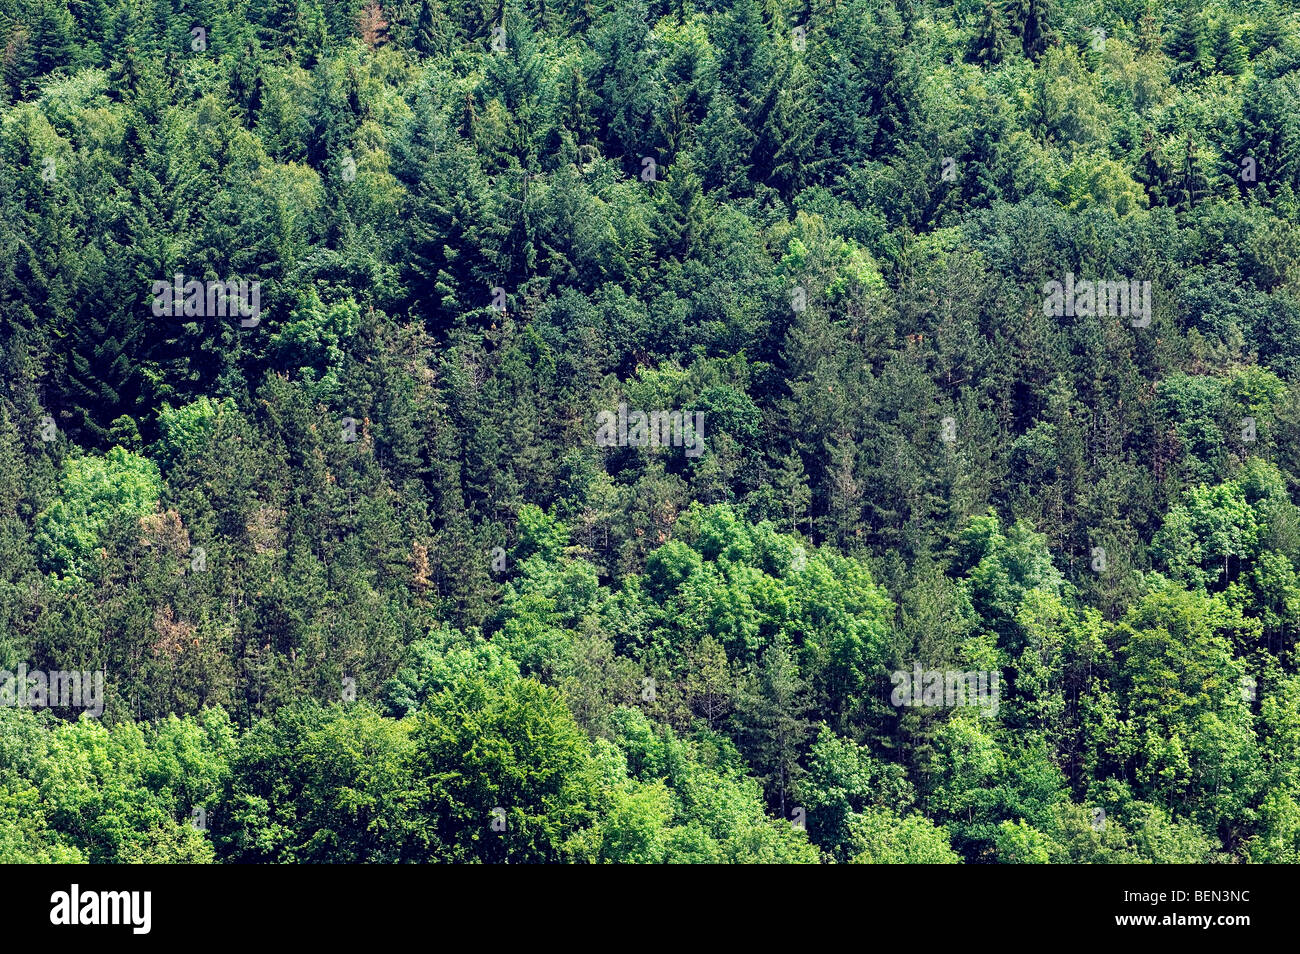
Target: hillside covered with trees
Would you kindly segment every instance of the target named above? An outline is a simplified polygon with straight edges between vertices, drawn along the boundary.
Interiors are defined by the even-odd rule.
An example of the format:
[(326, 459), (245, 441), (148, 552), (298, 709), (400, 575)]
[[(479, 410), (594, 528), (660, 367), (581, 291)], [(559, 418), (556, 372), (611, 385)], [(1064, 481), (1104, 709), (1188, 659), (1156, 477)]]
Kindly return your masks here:
[[(1300, 4), (1205, 0), (12, 0), (0, 9), (0, 677), (0, 862), (1300, 862)], [(32, 697), (16, 672), (102, 674), (99, 709)], [(981, 674), (979, 706), (897, 689), (911, 674)]]

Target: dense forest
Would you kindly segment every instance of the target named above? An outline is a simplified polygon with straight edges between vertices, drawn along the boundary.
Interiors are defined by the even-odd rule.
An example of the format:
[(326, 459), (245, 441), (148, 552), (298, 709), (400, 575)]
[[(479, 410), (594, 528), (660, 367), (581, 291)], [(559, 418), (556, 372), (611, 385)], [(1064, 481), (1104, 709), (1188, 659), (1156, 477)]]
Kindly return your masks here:
[(1300, 862), (1300, 3), (1127, 0), (11, 0), (0, 18), (0, 862)]

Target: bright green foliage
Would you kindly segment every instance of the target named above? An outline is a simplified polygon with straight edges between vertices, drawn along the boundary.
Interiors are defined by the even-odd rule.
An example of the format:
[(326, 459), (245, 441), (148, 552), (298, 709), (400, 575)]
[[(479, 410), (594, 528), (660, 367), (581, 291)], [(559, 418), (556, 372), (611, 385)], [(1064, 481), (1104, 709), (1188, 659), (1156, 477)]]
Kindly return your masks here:
[(336, 303), (326, 308), (321, 302), (315, 288), (310, 288), (302, 295), (288, 322), (270, 338), (270, 351), (279, 365), (292, 371), (322, 397), (330, 395), (339, 387), (344, 355), (341, 344), (359, 331), (360, 309), (356, 302), (349, 300)]
[(961, 858), (951, 849), (946, 832), (921, 816), (915, 815), (902, 817), (890, 810), (882, 809), (855, 815), (849, 820), (851, 864), (957, 864)]
[(527, 679), (513, 681), (500, 688), (473, 679), (459, 682), (416, 715), (412, 734), (414, 770), (419, 780), (417, 812), (438, 842), (438, 860), (531, 862), (577, 860), (571, 841), (593, 822), (594, 781), (584, 774), (590, 743), (574, 723), (557, 691)]
[(151, 461), (116, 446), (104, 456), (86, 455), (69, 458), (64, 464), (56, 498), (37, 518), (36, 544), (42, 568), (59, 576), (77, 578), (92, 573), (96, 552), (106, 541), (107, 535), (125, 523), (129, 524), (154, 511), (163, 490), (157, 466)]
[(365, 706), (323, 709), (315, 705), (283, 710), (244, 737), (230, 767), (230, 786), (222, 795), (214, 839), (232, 861), (389, 863), (424, 858), (428, 838), (414, 822), (409, 764), (413, 750), (410, 722), (385, 719)]
[(234, 402), (227, 398), (217, 402), (205, 396), (190, 404), (177, 408), (164, 406), (159, 413), (159, 424), (162, 435), (157, 455), (167, 464), (175, 463), (184, 456), (201, 451), (214, 432), (219, 418), (236, 413)]

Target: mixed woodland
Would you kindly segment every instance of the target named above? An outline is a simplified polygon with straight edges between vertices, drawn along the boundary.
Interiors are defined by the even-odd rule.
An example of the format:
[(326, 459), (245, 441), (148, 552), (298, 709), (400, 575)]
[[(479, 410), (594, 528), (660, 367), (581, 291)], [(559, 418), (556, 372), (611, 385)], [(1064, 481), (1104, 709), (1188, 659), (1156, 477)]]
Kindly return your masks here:
[[(0, 862), (1298, 863), (1300, 851), (1300, 6), (1268, 0), (11, 0), (0, 22), (0, 670), (103, 672), (103, 712), (0, 704)], [(1066, 277), (1151, 282), (1150, 322), (1109, 314), (1052, 315), (1042, 289)], [(595, 417), (618, 407), (701, 415), (704, 450), (597, 442)], [(891, 674), (913, 668), (998, 675), (996, 708), (894, 705)], [(257, 281), (257, 317), (156, 313), (155, 284)]]

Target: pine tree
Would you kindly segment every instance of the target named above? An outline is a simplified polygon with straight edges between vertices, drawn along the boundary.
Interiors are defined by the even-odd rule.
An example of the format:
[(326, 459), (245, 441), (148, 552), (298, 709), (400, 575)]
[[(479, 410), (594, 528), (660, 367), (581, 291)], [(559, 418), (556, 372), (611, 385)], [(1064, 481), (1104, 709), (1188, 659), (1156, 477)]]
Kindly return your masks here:
[(121, 313), (102, 313), (89, 308), (80, 321), (76, 322), (67, 342), (67, 354), (62, 386), (62, 405), (70, 414), (69, 430), (81, 440), (91, 444), (106, 445), (109, 439), (111, 422), (119, 416), (121, 411), (134, 408), (137, 377), (128, 353), (127, 343), (129, 323)]
[(762, 16), (762, 9), (757, 0), (738, 0), (727, 13), (726, 27), (720, 35), (718, 53), (720, 77), (740, 109), (742, 120), (753, 133), (760, 134), (763, 118), (762, 109), (771, 76), (775, 72), (771, 44)]
[(374, 49), (380, 48), (388, 42), (389, 22), (377, 0), (369, 0), (359, 13), (358, 30), (363, 41), (369, 48)]
[(652, 155), (656, 143), (647, 140), (651, 134), (653, 118), (658, 112), (663, 90), (652, 65), (652, 39), (647, 7), (643, 0), (619, 0), (615, 10), (592, 37), (599, 64), (592, 77), (592, 86), (596, 91), (606, 144), (618, 155), (622, 156), (629, 169), (640, 170), (640, 157)]
[(1272, 195), (1286, 190), (1300, 194), (1300, 136), (1288, 131), (1294, 129), (1291, 106), (1295, 101), (1295, 78), (1285, 77), (1271, 80), (1257, 74), (1250, 81), (1243, 95), (1242, 116), (1234, 153), (1236, 157), (1254, 158), (1259, 184)]
[(718, 721), (729, 713), (736, 697), (735, 676), (724, 649), (712, 636), (706, 636), (688, 653), (687, 670), (684, 687), (688, 703), (695, 714), (704, 719), (711, 730)]

